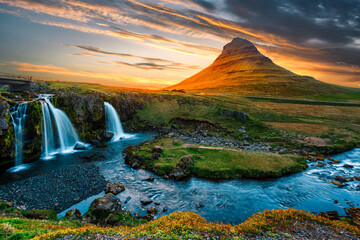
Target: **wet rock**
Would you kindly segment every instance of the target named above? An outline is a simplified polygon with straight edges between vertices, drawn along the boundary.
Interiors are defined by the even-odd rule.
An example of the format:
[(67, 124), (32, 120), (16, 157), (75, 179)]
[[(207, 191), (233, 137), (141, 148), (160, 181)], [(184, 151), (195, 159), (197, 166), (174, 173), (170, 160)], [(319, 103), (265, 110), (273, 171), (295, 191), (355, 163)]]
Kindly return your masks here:
[(346, 214), (348, 215), (352, 222), (353, 223), (358, 226), (360, 226), (360, 208), (356, 208), (355, 207), (351, 208), (345, 209)]
[(157, 209), (153, 207), (148, 209), (147, 208), (147, 213), (150, 214), (156, 214), (157, 213)]
[(324, 165), (324, 163), (322, 162), (318, 162), (316, 166), (321, 167), (325, 166)]
[(348, 179), (346, 177), (342, 176), (335, 176), (335, 178), (334, 179), (341, 182), (348, 182)]
[(113, 138), (114, 134), (115, 133), (111, 132), (108, 131), (104, 133), (102, 137), (103, 141), (107, 142), (111, 140)]
[(105, 213), (114, 212), (118, 211), (122, 209), (122, 205), (119, 198), (117, 198), (114, 194), (110, 193), (107, 193), (106, 195), (100, 198), (94, 200), (91, 204), (90, 208), (91, 208), (93, 213), (98, 214)]
[(345, 164), (342, 166), (345, 168), (354, 168), (354, 166), (353, 165)]
[(141, 218), (141, 217), (138, 212), (135, 212), (134, 215), (135, 218)]
[(71, 220), (81, 220), (81, 213), (79, 209), (75, 208), (74, 209), (70, 209), (70, 210), (66, 212), (65, 217)]
[(158, 202), (154, 202), (155, 205), (160, 205), (162, 203)]
[(154, 181), (154, 177), (153, 176), (149, 176), (146, 180), (145, 178), (146, 181), (153, 182)]
[(191, 167), (194, 163), (193, 156), (191, 155), (185, 155), (177, 162), (173, 170), (170, 172), (169, 177), (176, 180), (182, 180), (190, 176), (190, 171)]
[(334, 200), (334, 203), (337, 204), (338, 202), (338, 200)]
[(199, 203), (195, 206), (198, 208), (203, 208), (205, 205), (204, 204), (200, 202), (201, 203)]
[(127, 203), (132, 199), (131, 196), (128, 196), (124, 202), (126, 204)]
[(359, 182), (360, 180), (360, 176), (355, 176), (354, 179), (358, 180)]
[(345, 186), (347, 186), (347, 184), (342, 184), (338, 182), (334, 181), (329, 182), (336, 185), (340, 188), (341, 188)]
[(111, 182), (107, 184), (105, 190), (106, 195), (107, 193), (111, 193), (115, 195), (116, 195), (122, 192), (123, 191), (125, 191), (125, 186), (118, 183), (112, 182)]
[(74, 150), (85, 150), (86, 149), (86, 145), (83, 143), (79, 142), (78, 141), (74, 147)]
[(92, 139), (91, 141), (90, 139), (90, 143), (94, 146), (99, 148), (103, 148), (107, 147), (107, 144), (105, 143), (103, 143), (96, 139)]
[(339, 220), (339, 217), (338, 212), (334, 210), (335, 211), (327, 211), (326, 213), (322, 212), (321, 212), (317, 215), (323, 216), (321, 217), (325, 217), (331, 220)]
[(165, 207), (164, 206), (162, 211), (165, 212), (167, 211), (167, 208)]
[(140, 201), (142, 205), (148, 205), (154, 201), (150, 199), (141, 199)]

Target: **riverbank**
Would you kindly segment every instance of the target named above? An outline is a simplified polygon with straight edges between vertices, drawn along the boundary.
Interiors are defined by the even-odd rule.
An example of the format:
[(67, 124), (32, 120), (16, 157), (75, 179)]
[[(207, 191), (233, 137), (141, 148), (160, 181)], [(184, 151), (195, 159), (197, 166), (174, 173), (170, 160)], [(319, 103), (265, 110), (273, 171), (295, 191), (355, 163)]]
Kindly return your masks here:
[(107, 183), (99, 171), (99, 167), (94, 163), (87, 163), (68, 167), (67, 167), (51, 171), (45, 174), (33, 177), (4, 185), (0, 185), (0, 199), (13, 202), (15, 206), (25, 210), (38, 209), (52, 209), (59, 213), (60, 212), (87, 198), (97, 194), (103, 191)]

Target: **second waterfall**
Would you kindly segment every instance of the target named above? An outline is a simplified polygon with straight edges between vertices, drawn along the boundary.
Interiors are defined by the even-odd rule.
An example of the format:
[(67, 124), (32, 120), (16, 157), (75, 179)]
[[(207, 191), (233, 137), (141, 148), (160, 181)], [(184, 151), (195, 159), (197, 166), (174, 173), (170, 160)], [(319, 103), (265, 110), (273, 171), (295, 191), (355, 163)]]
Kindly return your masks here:
[(43, 96), (41, 102), (43, 114), (42, 123), (42, 159), (50, 159), (54, 154), (63, 153), (68, 153), (74, 151), (74, 146), (80, 141), (78, 136), (71, 122), (67, 116), (63, 111), (59, 109), (54, 107), (50, 100), (50, 96)]

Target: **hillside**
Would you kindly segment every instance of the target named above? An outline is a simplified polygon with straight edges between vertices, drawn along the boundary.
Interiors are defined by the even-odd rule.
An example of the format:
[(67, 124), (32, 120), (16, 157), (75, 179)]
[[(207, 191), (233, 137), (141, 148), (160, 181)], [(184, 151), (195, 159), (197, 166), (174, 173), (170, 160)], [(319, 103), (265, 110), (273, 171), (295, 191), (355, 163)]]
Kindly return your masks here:
[(280, 96), (285, 96), (289, 97), (298, 96), (305, 96), (323, 94), (334, 94), (352, 92), (360, 92), (358, 90), (325, 83), (308, 76), (300, 76), (273, 63), (272, 60), (260, 53), (256, 47), (249, 41), (241, 38), (234, 38), (231, 42), (225, 45), (222, 52), (212, 64), (198, 73), (173, 86), (166, 88), (165, 90), (183, 89), (188, 92), (228, 93), (233, 93), (245, 95)]

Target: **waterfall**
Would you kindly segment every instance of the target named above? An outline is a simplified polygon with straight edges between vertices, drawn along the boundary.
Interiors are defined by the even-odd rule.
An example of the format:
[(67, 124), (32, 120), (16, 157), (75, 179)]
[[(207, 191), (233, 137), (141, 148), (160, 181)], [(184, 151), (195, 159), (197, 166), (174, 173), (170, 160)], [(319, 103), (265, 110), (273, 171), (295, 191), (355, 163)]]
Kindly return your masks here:
[(42, 159), (50, 159), (54, 154), (61, 153), (68, 153), (74, 151), (74, 146), (80, 141), (78, 136), (71, 122), (67, 116), (63, 111), (59, 109), (54, 107), (50, 100), (50, 96), (45, 95), (41, 101), (42, 109), (43, 113), (42, 124)]
[(23, 163), (24, 142), (24, 138), (25, 124), (27, 115), (26, 114), (28, 104), (29, 103), (25, 102), (20, 104), (16, 107), (13, 108), (15, 109), (11, 112), (11, 116), (14, 128), (15, 136), (15, 167), (10, 169), (12, 172), (20, 170)]
[(120, 119), (116, 111), (113, 106), (109, 103), (108, 102), (104, 102), (105, 112), (106, 127), (107, 131), (113, 132), (114, 134), (113, 141), (116, 141), (127, 136), (124, 132), (122, 126)]

